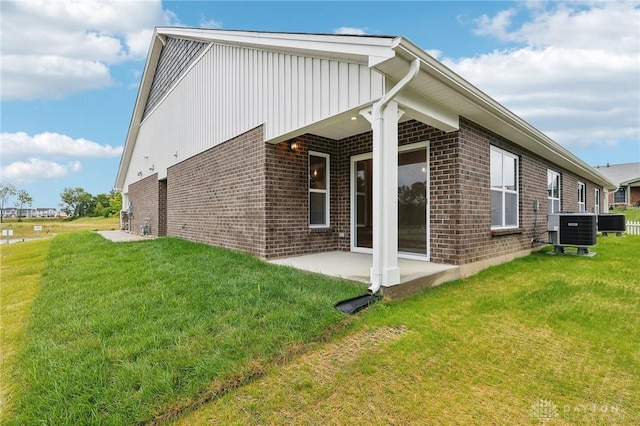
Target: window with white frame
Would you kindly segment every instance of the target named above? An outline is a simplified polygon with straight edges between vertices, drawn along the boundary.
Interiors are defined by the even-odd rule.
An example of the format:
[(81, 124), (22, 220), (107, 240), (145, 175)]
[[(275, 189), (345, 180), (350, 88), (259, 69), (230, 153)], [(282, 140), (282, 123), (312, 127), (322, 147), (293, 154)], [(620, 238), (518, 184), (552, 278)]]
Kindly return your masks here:
[(548, 169), (548, 180), (548, 214), (559, 212), (561, 208), (561, 191), (561, 187), (560, 174), (557, 172)]
[(594, 194), (594, 213), (599, 214), (600, 214), (600, 190), (596, 188)]
[(582, 182), (578, 182), (578, 212), (582, 212), (586, 211), (586, 185)]
[(618, 190), (614, 192), (614, 203), (617, 204), (626, 203), (626, 193), (625, 188), (619, 188)]
[(330, 168), (329, 163), (329, 154), (315, 152), (309, 151), (309, 227), (329, 227), (329, 201), (330, 197), (329, 190), (329, 172)]
[(491, 145), (490, 158), (491, 200), (491, 229), (516, 228), (519, 226), (519, 205), (518, 182), (518, 157), (511, 153)]

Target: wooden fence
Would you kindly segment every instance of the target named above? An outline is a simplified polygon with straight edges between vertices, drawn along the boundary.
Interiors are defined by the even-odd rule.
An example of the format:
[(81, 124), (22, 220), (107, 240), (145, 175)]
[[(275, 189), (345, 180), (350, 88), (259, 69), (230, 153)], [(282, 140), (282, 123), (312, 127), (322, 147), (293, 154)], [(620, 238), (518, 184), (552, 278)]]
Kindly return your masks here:
[(626, 232), (627, 234), (636, 235), (640, 235), (640, 221), (626, 221)]

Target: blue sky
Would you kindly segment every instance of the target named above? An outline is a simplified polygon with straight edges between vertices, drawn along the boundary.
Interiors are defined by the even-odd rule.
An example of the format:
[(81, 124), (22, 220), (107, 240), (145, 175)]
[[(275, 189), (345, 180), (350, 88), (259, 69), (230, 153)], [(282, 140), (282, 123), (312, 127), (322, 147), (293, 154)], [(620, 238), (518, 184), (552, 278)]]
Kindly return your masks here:
[(1, 19), (1, 182), (28, 191), (34, 199), (33, 207), (59, 207), (61, 192), (67, 187), (81, 187), (94, 195), (109, 192), (113, 186), (153, 28), (167, 25), (228, 29), (296, 32), (404, 35), (472, 83), (591, 165), (617, 164), (640, 161), (640, 2), (482, 2), (228, 2), (194, 1), (22, 0), (15, 2), (1, 0)]

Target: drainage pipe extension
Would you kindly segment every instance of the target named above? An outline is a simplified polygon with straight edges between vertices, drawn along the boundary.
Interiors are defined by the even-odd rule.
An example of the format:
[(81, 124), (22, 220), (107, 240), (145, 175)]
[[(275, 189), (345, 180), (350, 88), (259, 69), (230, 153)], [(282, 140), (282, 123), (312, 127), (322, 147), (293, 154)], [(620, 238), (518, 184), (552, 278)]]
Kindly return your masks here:
[[(420, 69), (420, 59), (416, 58), (412, 62), (409, 72), (390, 90), (381, 97), (378, 101), (373, 104), (372, 111), (372, 126), (374, 129), (374, 133), (378, 135), (378, 140), (374, 139), (374, 152), (377, 152), (379, 157), (382, 150), (383, 120), (383, 112), (388, 103), (395, 98), (396, 95), (416, 77)], [(368, 289), (371, 294), (377, 293), (381, 287), (382, 271), (382, 228), (383, 222), (380, 213), (374, 215), (374, 228), (377, 234), (374, 238), (374, 246), (372, 268), (372, 284)], [(381, 189), (384, 183), (381, 171), (374, 173), (374, 187)], [(379, 144), (377, 150), (375, 143)]]

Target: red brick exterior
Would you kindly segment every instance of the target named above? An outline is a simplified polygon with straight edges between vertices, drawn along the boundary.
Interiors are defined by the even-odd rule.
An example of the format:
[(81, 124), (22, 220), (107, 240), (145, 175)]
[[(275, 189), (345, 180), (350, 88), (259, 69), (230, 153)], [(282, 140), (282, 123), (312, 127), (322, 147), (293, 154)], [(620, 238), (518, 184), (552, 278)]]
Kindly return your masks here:
[(166, 234), (160, 233), (161, 229), (159, 225), (160, 203), (160, 189), (161, 185), (158, 180), (158, 174), (156, 173), (129, 185), (129, 199), (131, 203), (132, 214), (129, 215), (130, 223), (130, 231), (136, 233), (142, 233), (141, 228), (148, 220), (150, 235), (161, 236)]
[(167, 179), (159, 180), (158, 187), (158, 229), (157, 236), (167, 236)]
[[(299, 147), (293, 152), (289, 152), (289, 142), (276, 145), (266, 145), (266, 245), (265, 258), (278, 257), (334, 250), (338, 248), (338, 233), (341, 228), (339, 224), (342, 219), (343, 210), (339, 207), (343, 202), (339, 195), (341, 190), (335, 177), (338, 168), (336, 163), (338, 146), (335, 141), (312, 135), (305, 135), (296, 139)], [(309, 228), (308, 202), (309, 190), (308, 154), (310, 150), (329, 154), (330, 176), (330, 228), (314, 229)]]
[(251, 253), (261, 257), (266, 257), (266, 210), (265, 184), (266, 176), (266, 150), (275, 148), (263, 142), (262, 127), (258, 127), (175, 165), (169, 168), (167, 174), (167, 231), (168, 235)]
[[(166, 181), (157, 182), (157, 174), (130, 185), (129, 197), (134, 206), (133, 231), (137, 230), (145, 217), (151, 217), (151, 232), (156, 235), (166, 230), (165, 234), (252, 253), (264, 259), (332, 250), (350, 250), (351, 156), (372, 152), (372, 133), (368, 132), (336, 141), (313, 135), (304, 135), (295, 139), (298, 148), (291, 152), (288, 142), (272, 145), (263, 143), (262, 127), (258, 127), (169, 168)], [(428, 141), (430, 157), (430, 228), (431, 260), (439, 263), (466, 264), (531, 249), (533, 237), (546, 238), (547, 206), (547, 169), (561, 173), (562, 210), (577, 211), (578, 177), (461, 117), (459, 131), (447, 133), (413, 120), (399, 124), (399, 145)], [(490, 148), (491, 144), (519, 156), (520, 210), (520, 230), (505, 232), (491, 232), (490, 220)], [(308, 223), (308, 155), (310, 150), (330, 154), (330, 228), (310, 229)], [(593, 212), (595, 184), (582, 180), (586, 184), (587, 210)], [(540, 206), (536, 216), (534, 201), (539, 201)]]

